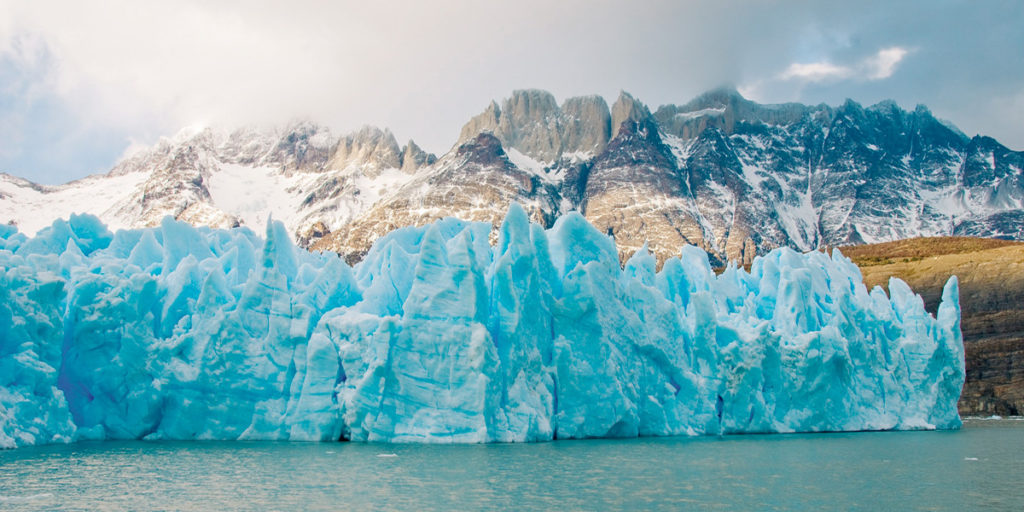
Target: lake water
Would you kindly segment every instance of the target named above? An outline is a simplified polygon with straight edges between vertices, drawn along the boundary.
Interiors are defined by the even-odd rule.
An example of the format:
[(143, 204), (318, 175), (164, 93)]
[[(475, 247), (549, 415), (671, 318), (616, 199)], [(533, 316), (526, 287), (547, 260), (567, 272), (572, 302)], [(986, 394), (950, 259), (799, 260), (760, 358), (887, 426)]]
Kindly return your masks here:
[(905, 432), (729, 436), (725, 437), (568, 441), (535, 444), (447, 446), (334, 443), (187, 442), (114, 442), (36, 447), (0, 452), (0, 510), (646, 510), (650, 509), (865, 510), (1020, 510), (1024, 503), (1024, 420), (967, 420), (964, 430), (947, 432)]

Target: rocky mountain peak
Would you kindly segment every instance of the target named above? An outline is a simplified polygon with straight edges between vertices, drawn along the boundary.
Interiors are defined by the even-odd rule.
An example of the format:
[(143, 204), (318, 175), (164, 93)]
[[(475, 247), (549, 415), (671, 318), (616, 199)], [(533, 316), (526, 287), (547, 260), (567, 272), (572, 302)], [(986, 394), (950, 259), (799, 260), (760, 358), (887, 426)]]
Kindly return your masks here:
[(518, 125), (529, 121), (541, 123), (545, 122), (549, 117), (557, 115), (559, 108), (554, 96), (550, 92), (536, 89), (514, 90), (512, 94), (506, 101), (503, 110), (505, 116), (502, 121), (507, 122), (518, 121)]
[(637, 119), (626, 119), (620, 126), (617, 134), (612, 140), (610, 147), (617, 148), (629, 144), (637, 142), (660, 147), (662, 143), (657, 124), (653, 118), (648, 117)]
[(567, 99), (560, 108), (553, 95), (546, 91), (529, 89), (516, 91), (500, 105), (492, 102), (485, 111), (471, 119), (463, 128), (457, 146), (487, 131), (497, 137), (506, 148), (512, 148), (540, 162), (554, 162), (566, 156), (594, 155), (602, 150), (610, 137), (609, 111), (606, 103), (599, 96), (591, 96)]
[(934, 117), (930, 109), (926, 105), (920, 104), (915, 105), (914, 113), (917, 115), (923, 117)]
[(577, 152), (596, 156), (602, 152), (611, 138), (611, 115), (609, 107), (602, 97), (595, 95), (568, 98), (561, 107), (564, 127), (562, 142), (563, 152)]
[[(1005, 192), (1011, 186), (1011, 182), (1016, 181), (1018, 187), (1024, 179), (1024, 154), (1011, 151), (991, 137), (976, 135), (970, 139), (965, 150), (963, 169), (963, 178), (966, 185), (971, 186), (977, 186), (1002, 187)], [(995, 201), (996, 197), (991, 197), (988, 201)]]
[(402, 150), (401, 167), (402, 171), (410, 174), (422, 167), (431, 165), (438, 160), (436, 156), (423, 150), (410, 139)]
[(620, 91), (619, 96), (611, 109), (611, 137), (615, 138), (624, 122), (641, 120), (651, 116), (650, 112), (646, 106), (631, 95), (624, 91)]
[(568, 98), (560, 106), (549, 92), (525, 89), (490, 104), (464, 126), (459, 142), (439, 160), (411, 142), (400, 147), (390, 131), (367, 127), (337, 139), (324, 127), (301, 121), (276, 130), (189, 129), (121, 162), (108, 176), (89, 177), (78, 183), (36, 189), (14, 180), (0, 180), (0, 221), (35, 227), (34, 219), (85, 210), (115, 221), (122, 227), (152, 225), (167, 215), (203, 225), (263, 227), (270, 212), (304, 243), (361, 255), (375, 238), (393, 229), (451, 215), (489, 222), (513, 200), (545, 222), (575, 209), (615, 238), (627, 254), (647, 245), (660, 261), (689, 242), (712, 252), (714, 261), (742, 260), (780, 245), (808, 251), (826, 245), (940, 235), (1024, 237), (1024, 153), (1011, 151), (988, 137), (969, 138), (922, 107), (907, 111), (890, 101), (864, 107), (850, 100), (841, 105), (757, 104), (730, 88), (719, 88), (681, 105), (663, 105), (654, 112), (624, 91), (611, 107), (599, 95)]
[(686, 104), (686, 107), (692, 110), (719, 107), (727, 107), (735, 109), (739, 106), (751, 103), (733, 86), (722, 86), (706, 92), (700, 95), (690, 102)]
[(471, 118), (463, 127), (456, 143), (456, 147), (462, 143), (473, 138), (480, 133), (485, 132), (495, 132), (498, 128), (501, 115), (501, 109), (497, 102), (492, 100), (483, 112)]
[(472, 139), (461, 144), (456, 150), (455, 156), (464, 158), (469, 161), (482, 165), (503, 164), (507, 161), (507, 156), (502, 146), (501, 142), (496, 136), (489, 132), (482, 132)]
[(365, 166), (368, 170), (375, 171), (392, 168), (401, 168), (403, 153), (394, 136), (389, 130), (370, 126), (365, 126), (359, 130), (340, 138), (332, 155), (327, 163), (328, 167), (334, 169), (343, 169), (352, 165)]
[(186, 162), (193, 162), (215, 158), (217, 144), (214, 131), (210, 128), (198, 128), (190, 127), (180, 131), (172, 137), (162, 137), (154, 146), (137, 151), (121, 161), (110, 171), (109, 175), (118, 176), (143, 171), (149, 171), (155, 168), (163, 170), (172, 170)]
[(889, 99), (885, 99), (869, 107), (870, 110), (882, 113), (896, 114), (900, 114), (904, 113), (895, 100)]
[(686, 140), (698, 138), (706, 129), (713, 128), (720, 130), (728, 136), (736, 132), (738, 123), (776, 125), (791, 125), (797, 123), (806, 116), (816, 116), (824, 122), (831, 118), (831, 109), (825, 105), (809, 106), (795, 103), (773, 104), (760, 104), (747, 99), (733, 87), (722, 87), (703, 94), (681, 106), (673, 105), (662, 105), (654, 115), (664, 131)]
[[(288, 126), (280, 132), (276, 141), (271, 149), (264, 156), (261, 163), (278, 167), (285, 170), (319, 171), (323, 169), (334, 148), (335, 140), (329, 129), (308, 121), (298, 121)], [(241, 147), (243, 158), (233, 158), (239, 163), (248, 163), (247, 160), (252, 158), (252, 149), (259, 151), (260, 141), (258, 136), (249, 138), (245, 146)]]
[(861, 118), (864, 116), (865, 108), (860, 103), (848, 98), (837, 108), (836, 113), (837, 116), (844, 116), (855, 119)]
[(140, 151), (123, 160), (111, 170), (111, 175), (121, 175), (142, 170), (171, 165), (175, 154), (185, 151), (194, 152), (209, 160), (224, 163), (254, 166), (268, 166), (287, 171), (300, 170), (317, 171), (322, 169), (335, 145), (336, 140), (328, 128), (308, 121), (297, 121), (282, 128), (264, 129), (248, 126), (229, 131), (210, 127), (185, 129), (172, 137), (160, 139), (154, 146)]

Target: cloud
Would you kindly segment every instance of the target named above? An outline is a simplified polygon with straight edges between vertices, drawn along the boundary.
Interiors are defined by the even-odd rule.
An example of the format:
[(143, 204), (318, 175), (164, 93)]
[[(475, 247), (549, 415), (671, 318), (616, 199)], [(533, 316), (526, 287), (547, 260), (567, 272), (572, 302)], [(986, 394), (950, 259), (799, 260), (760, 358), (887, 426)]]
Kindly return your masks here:
[[(23, 128), (27, 120), (34, 115), (45, 102), (52, 87), (53, 76), (45, 44), (36, 38), (26, 37), (11, 37), (0, 44), (0, 121), (0, 138), (3, 142), (0, 146), (0, 158), (7, 160), (22, 155), (26, 134)], [(3, 101), (3, 98), (17, 98), (17, 100)]]
[(896, 68), (908, 53), (907, 49), (899, 47), (889, 47), (881, 50), (875, 55), (865, 60), (862, 64), (867, 79), (872, 80), (879, 80), (889, 78), (895, 72)]
[[(28, 2), (0, 0), (0, 48), (21, 37), (39, 41), (51, 59), (45, 63), (48, 80), (35, 87), (68, 111), (59, 121), (35, 119), (56, 131), (104, 131), (124, 142), (108, 151), (114, 160), (132, 140), (155, 142), (153, 134), (172, 134), (185, 125), (281, 125), (297, 118), (310, 119), (343, 133), (367, 124), (389, 127), (400, 139), (412, 138), (429, 151), (444, 152), (454, 143), (462, 124), (494, 99), (500, 99), (516, 88), (548, 88), (558, 97), (598, 93), (613, 98), (623, 88), (651, 101), (680, 101), (734, 77), (742, 46), (728, 42), (716, 46), (716, 58), (689, 51), (729, 24), (728, 9), (709, 2), (686, 5), (655, 1), (638, 8), (623, 2), (568, 0), (553, 4), (540, 0), (495, 3), (466, 0), (393, 3), (340, 0), (336, 2), (198, 1), (143, 3), (121, 0), (89, 5), (78, 2)], [(0, 171), (38, 172), (33, 161), (0, 161)], [(691, 27), (687, 30), (652, 31), (669, 19)], [(680, 85), (696, 69), (704, 82)], [(0, 124), (15, 125), (10, 117), (0, 111)], [(9, 94), (10, 101), (25, 103), (25, 95)]]
[[(1024, 17), (1024, 2), (980, 8), (970, 3), (954, 3), (937, 10), (873, 0), (851, 3), (673, 1), (563, 0), (384, 2), (294, 0), (286, 4), (267, 0), (144, 2), (114, 0), (102, 2), (0, 0), (0, 132), (21, 134), (18, 148), (0, 148), (0, 170), (42, 180), (44, 166), (57, 181), (109, 168), (133, 141), (150, 143), (187, 125), (277, 125), (303, 117), (343, 133), (366, 124), (388, 127), (401, 139), (412, 138), (431, 152), (446, 152), (469, 117), (518, 88), (548, 88), (557, 98), (598, 93), (610, 101), (623, 89), (651, 105), (682, 103), (711, 88), (730, 82), (760, 101), (841, 101), (848, 96), (863, 102), (887, 98), (929, 105), (937, 114), (962, 112), (972, 117), (983, 97), (1004, 97), (1024, 88), (1024, 34), (1014, 22)], [(1006, 130), (1024, 140), (1024, 128)], [(979, 128), (990, 122), (978, 116)]]
[(807, 63), (809, 64), (795, 63), (791, 64), (778, 78), (782, 80), (788, 80), (797, 79), (815, 82), (830, 79), (838, 79), (845, 78), (852, 74), (852, 69), (847, 67), (839, 66), (826, 62)]
[(849, 66), (837, 65), (827, 61), (823, 61), (808, 63), (793, 63), (777, 76), (777, 80), (788, 81), (817, 82), (848, 79), (861, 80), (881, 80), (891, 77), (900, 63), (909, 52), (905, 48), (894, 46), (882, 49), (875, 53)]

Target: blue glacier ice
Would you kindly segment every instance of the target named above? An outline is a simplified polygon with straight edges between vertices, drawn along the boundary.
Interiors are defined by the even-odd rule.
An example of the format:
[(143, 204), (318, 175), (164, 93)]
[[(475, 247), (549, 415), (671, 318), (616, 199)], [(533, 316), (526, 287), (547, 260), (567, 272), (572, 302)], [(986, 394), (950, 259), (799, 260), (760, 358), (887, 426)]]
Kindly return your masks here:
[(523, 209), (513, 205), (491, 244), (491, 225), (449, 219), (394, 231), (377, 242), (359, 265), (351, 268), (335, 255), (297, 250), (280, 223), (269, 222), (262, 238), (247, 229), (210, 230), (166, 219), (159, 227), (110, 233), (94, 216), (71, 216), (30, 238), (0, 225), (0, 448), (89, 439), (264, 439), (420, 442), (520, 442), (568, 438), (862, 430), (956, 428), (961, 425), (956, 406), (965, 376), (957, 281), (950, 278), (935, 318), (903, 281), (890, 280), (889, 291), (865, 289), (857, 266), (841, 255), (779, 249), (755, 260), (750, 272), (731, 266), (717, 276), (703, 251), (688, 246), (656, 272), (656, 259), (643, 248), (621, 267), (613, 241), (575, 213), (562, 216), (549, 231), (529, 222)]

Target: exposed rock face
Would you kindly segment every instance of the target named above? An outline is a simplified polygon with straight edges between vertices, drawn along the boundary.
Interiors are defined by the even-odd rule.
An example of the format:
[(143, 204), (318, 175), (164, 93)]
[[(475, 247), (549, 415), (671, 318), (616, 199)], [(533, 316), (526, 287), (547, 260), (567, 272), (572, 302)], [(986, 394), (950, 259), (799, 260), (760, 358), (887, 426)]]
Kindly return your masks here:
[(0, 218), (37, 229), (49, 224), (54, 218), (78, 211), (98, 214), (114, 227), (156, 226), (167, 215), (193, 224), (225, 228), (247, 225), (257, 230), (271, 216), (284, 221), (298, 242), (309, 244), (353, 219), (437, 159), (411, 141), (401, 149), (389, 131), (368, 127), (338, 139), (325, 128), (306, 122), (298, 122), (278, 130), (265, 131), (248, 128), (227, 132), (210, 129), (184, 132), (124, 159), (107, 176), (95, 176), (57, 187), (44, 187), (11, 177), (0, 179), (0, 190), (9, 190), (13, 204), (0, 206)]
[(966, 346), (966, 379), (963, 393), (959, 406), (962, 415), (982, 415), (1019, 416), (1024, 415), (1024, 335), (1018, 334), (1004, 338), (991, 337), (976, 340)]
[(553, 220), (551, 212), (557, 210), (557, 190), (533, 174), (519, 169), (509, 160), (498, 139), (489, 133), (482, 133), (439, 160), (435, 166), (426, 169), (388, 198), (378, 203), (343, 229), (322, 238), (313, 245), (313, 249), (334, 251), (344, 255), (348, 261), (359, 261), (376, 239), (393, 230), (408, 226), (421, 226), (456, 213), (460, 219), (489, 222), (497, 227), (505, 213), (495, 206), (517, 202), (525, 207), (531, 219), (549, 226)]
[(598, 96), (586, 96), (566, 99), (561, 108), (562, 118), (562, 156), (574, 160), (566, 153), (574, 153), (582, 159), (585, 155), (598, 155), (602, 153), (611, 137), (610, 131), (612, 126), (608, 107), (604, 99)]
[(617, 137), (622, 126), (626, 121), (635, 122), (646, 120), (650, 117), (650, 113), (647, 107), (635, 99), (628, 93), (622, 91), (614, 104), (611, 111), (612, 137)]
[(333, 154), (327, 164), (330, 168), (343, 169), (353, 165), (361, 165), (372, 171), (387, 169), (401, 168), (405, 162), (403, 150), (399, 147), (396, 140), (389, 130), (383, 130), (373, 127), (365, 127), (355, 133), (342, 137), (339, 141)]
[(1024, 153), (1009, 150), (990, 137), (975, 136), (968, 142), (962, 173), (963, 193), (962, 201), (967, 208), (982, 214), (966, 218), (955, 226), (954, 234), (964, 236), (993, 236), (1016, 239), (1024, 239), (1024, 211), (1022, 207), (1024, 195)]
[(902, 279), (921, 295), (928, 310), (935, 314), (945, 280), (951, 275), (957, 275), (960, 283), (963, 332), (966, 356), (966, 379), (959, 404), (961, 415), (1024, 415), (1024, 316), (1021, 311), (1024, 300), (1024, 244), (998, 240), (943, 238), (939, 239), (918, 239), (868, 246), (841, 248), (861, 267), (866, 284), (886, 286), (891, 275)]
[[(791, 104), (760, 105), (743, 98), (735, 90), (721, 89), (703, 95), (683, 106), (665, 105), (652, 115), (642, 103), (623, 92), (610, 111), (611, 138), (604, 151), (586, 162), (551, 161), (549, 147), (523, 144), (519, 135), (555, 110), (553, 98), (529, 102), (518, 93), (501, 108), (495, 103), (463, 128), (463, 138), (482, 131), (492, 131), (504, 145), (544, 163), (544, 169), (559, 180), (560, 210), (579, 209), (594, 223), (611, 227), (626, 256), (647, 241), (660, 260), (676, 252), (667, 248), (684, 240), (706, 248), (715, 258), (748, 263), (754, 255), (781, 245), (807, 250), (825, 245), (876, 242), (909, 237), (953, 234), (1022, 237), (1024, 194), (1021, 187), (1022, 156), (986, 138), (971, 139), (935, 118), (924, 106), (907, 112), (888, 101), (866, 108), (850, 100), (838, 107)], [(616, 143), (622, 127), (651, 122), (654, 130), (674, 161), (650, 161), (650, 151), (635, 152), (633, 143)], [(612, 166), (619, 178), (607, 181)], [(634, 199), (625, 200), (631, 185)], [(624, 220), (642, 214), (644, 219)], [(661, 176), (651, 183), (651, 173)], [(609, 195), (609, 187), (621, 190)]]
[(126, 203), (119, 205), (113, 215), (135, 219), (134, 224), (143, 227), (157, 226), (165, 216), (169, 215), (187, 222), (221, 228), (238, 227), (238, 219), (211, 206), (207, 181), (215, 165), (214, 160), (208, 152), (213, 142), (209, 132), (204, 132), (193, 138), (190, 144), (168, 147), (166, 153), (161, 152), (156, 168), (150, 173), (148, 178)]
[(770, 125), (791, 125), (800, 122), (804, 116), (811, 115), (830, 114), (831, 108), (821, 105), (814, 107), (793, 103), (774, 105), (762, 105), (745, 99), (734, 89), (720, 88), (704, 93), (683, 106), (667, 105), (660, 107), (654, 114), (663, 130), (684, 139), (696, 138), (708, 128), (715, 128), (728, 135), (735, 133), (737, 121)]
[(432, 154), (428, 153), (423, 150), (411, 140), (403, 147), (401, 162), (401, 170), (406, 173), (411, 174), (420, 168), (426, 166), (431, 165), (436, 162), (436, 156)]
[(311, 246), (324, 237), (330, 234), (330, 229), (325, 223), (318, 221), (311, 226), (304, 232), (300, 233), (297, 238), (297, 242), (302, 246), (307, 247)]
[[(659, 261), (677, 253), (681, 244), (690, 242), (708, 250), (719, 263), (732, 260), (747, 264), (754, 255), (782, 245), (805, 251), (832, 245), (880, 242), (916, 236), (961, 235), (1024, 238), (1024, 153), (1012, 151), (987, 137), (970, 138), (933, 117), (924, 106), (908, 112), (888, 101), (866, 108), (850, 100), (839, 106), (758, 105), (730, 89), (717, 89), (680, 106), (666, 104), (652, 114), (643, 103), (623, 91), (611, 108), (598, 96), (570, 98), (559, 105), (550, 93), (536, 90), (515, 91), (509, 99), (492, 103), (464, 126), (458, 144), (439, 161), (410, 142), (401, 148), (389, 131), (370, 127), (339, 138), (311, 123), (297, 123), (280, 130), (201, 131), (182, 134), (122, 162), (109, 174), (58, 187), (43, 187), (0, 175), (0, 221), (38, 230), (41, 219), (56, 212), (84, 211), (97, 214), (116, 227), (152, 225), (165, 215), (214, 226), (261, 226), (269, 216), (283, 220), (297, 241), (361, 255), (385, 228), (424, 223), (442, 214), (482, 220), (485, 208), (502, 213), (511, 200), (526, 201), (539, 220), (576, 210), (617, 238), (624, 259), (646, 242)], [(72, 195), (80, 201), (71, 206), (54, 207)], [(305, 236), (318, 222), (326, 228), (313, 230), (330, 236)]]
[[(245, 164), (248, 158), (254, 163), (258, 162), (264, 165), (275, 165), (285, 170), (316, 171), (325, 170), (326, 164), (335, 148), (335, 142), (329, 131), (312, 123), (305, 122), (294, 125), (285, 130), (268, 153), (261, 155), (260, 136), (253, 137), (251, 132), (234, 132), (231, 136), (232, 140), (224, 149), (241, 147), (243, 156), (239, 155), (229, 161)], [(256, 143), (251, 142), (255, 139)]]
[(780, 246), (785, 238), (774, 217), (761, 215), (766, 209), (767, 200), (756, 195), (752, 184), (746, 179), (744, 165), (737, 154), (731, 150), (730, 142), (719, 129), (709, 129), (688, 148), (688, 155), (681, 163), (694, 200), (696, 216), (706, 230), (705, 243), (713, 253), (724, 254), (726, 259), (748, 264), (754, 256), (752, 236), (756, 236), (765, 248)]
[(647, 241), (650, 250), (659, 257), (659, 263), (686, 244), (704, 245), (705, 235), (693, 207), (693, 197), (669, 149), (661, 141), (656, 126), (649, 116), (638, 120), (625, 119), (607, 150), (595, 160), (586, 180), (581, 208), (588, 220), (600, 230), (614, 236), (622, 258), (638, 251)]
[(604, 100), (597, 96), (576, 97), (566, 100), (560, 108), (553, 95), (545, 91), (533, 90), (516, 90), (500, 107), (493, 101), (484, 112), (474, 117), (463, 127), (459, 140), (459, 145), (481, 133), (488, 132), (496, 136), (505, 148), (514, 149), (540, 162), (552, 163), (562, 158), (590, 158), (603, 151), (608, 142), (611, 125), (609, 110)]

